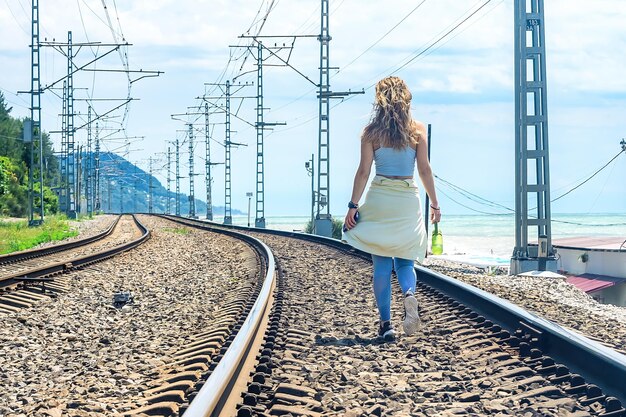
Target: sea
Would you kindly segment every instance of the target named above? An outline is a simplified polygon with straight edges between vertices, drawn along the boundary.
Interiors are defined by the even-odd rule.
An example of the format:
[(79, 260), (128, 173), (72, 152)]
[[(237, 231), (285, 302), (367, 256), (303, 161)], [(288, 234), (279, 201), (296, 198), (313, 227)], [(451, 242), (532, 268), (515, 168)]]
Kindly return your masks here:
[[(494, 265), (508, 265), (515, 243), (515, 224), (513, 215), (448, 215), (444, 214), (438, 228), (443, 233), (444, 255), (475, 260), (478, 264), (482, 263)], [(576, 237), (619, 237), (626, 241), (626, 214), (552, 214), (552, 239)], [(303, 231), (311, 216), (267, 216), (266, 221), (266, 228), (289, 231)], [(248, 215), (233, 216), (233, 224), (248, 226)], [(529, 242), (537, 241), (529, 228)], [(216, 217), (215, 222), (222, 222), (224, 218)], [(432, 225), (429, 225), (429, 233), (432, 233)], [(333, 216), (342, 219), (343, 215)], [(252, 226), (255, 220), (251, 218)]]

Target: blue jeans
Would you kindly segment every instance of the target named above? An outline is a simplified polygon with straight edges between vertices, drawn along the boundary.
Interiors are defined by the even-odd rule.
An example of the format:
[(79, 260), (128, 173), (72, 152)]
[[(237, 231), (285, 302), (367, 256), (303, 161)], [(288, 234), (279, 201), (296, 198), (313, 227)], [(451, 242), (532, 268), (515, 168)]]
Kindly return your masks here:
[(373, 289), (381, 321), (388, 321), (391, 317), (391, 281), (392, 265), (395, 269), (399, 284), (404, 295), (408, 291), (414, 292), (416, 284), (416, 276), (414, 268), (414, 261), (405, 259), (386, 257), (376, 255), (372, 255), (373, 265)]

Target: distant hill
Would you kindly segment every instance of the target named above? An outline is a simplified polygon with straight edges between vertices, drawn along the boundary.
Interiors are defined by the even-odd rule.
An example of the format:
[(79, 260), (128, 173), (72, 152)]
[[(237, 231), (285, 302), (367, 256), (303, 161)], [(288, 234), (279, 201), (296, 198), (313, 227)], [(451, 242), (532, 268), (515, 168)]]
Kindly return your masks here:
[[(125, 212), (148, 212), (148, 201), (150, 180), (147, 172), (128, 161), (120, 155), (106, 152), (100, 154), (100, 182), (101, 210), (114, 213)], [(166, 212), (167, 199), (170, 198), (170, 213), (175, 213), (175, 181), (171, 183), (172, 191), (168, 194), (167, 190), (156, 177), (152, 176), (153, 200), (153, 213), (162, 213)], [(180, 198), (180, 215), (187, 215), (189, 211), (189, 196), (181, 191)], [(195, 203), (196, 215), (201, 216), (206, 214), (206, 202), (196, 198)], [(196, 192), (200, 195), (205, 192), (204, 181), (196, 181)], [(224, 206), (213, 206), (213, 215), (224, 215)], [(232, 209), (232, 215), (246, 214), (238, 210)], [(83, 154), (83, 166), (86, 164), (87, 154)], [(83, 198), (81, 203), (83, 207), (86, 203)], [(124, 196), (121, 204), (120, 195)]]

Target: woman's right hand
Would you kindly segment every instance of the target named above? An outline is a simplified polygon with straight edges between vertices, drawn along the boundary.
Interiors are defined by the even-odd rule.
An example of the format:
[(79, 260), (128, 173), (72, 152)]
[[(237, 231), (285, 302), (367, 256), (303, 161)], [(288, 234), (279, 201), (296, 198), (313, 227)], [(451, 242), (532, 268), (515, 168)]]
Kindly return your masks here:
[(355, 215), (357, 211), (357, 209), (350, 208), (352, 209), (349, 209), (344, 220), (344, 224), (345, 228), (349, 230), (356, 226)]

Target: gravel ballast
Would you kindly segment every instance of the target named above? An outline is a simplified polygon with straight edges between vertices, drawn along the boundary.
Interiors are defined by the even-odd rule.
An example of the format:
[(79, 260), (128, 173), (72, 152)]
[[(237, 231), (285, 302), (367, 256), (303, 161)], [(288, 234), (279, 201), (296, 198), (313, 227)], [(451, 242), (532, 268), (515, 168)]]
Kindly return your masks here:
[(623, 349), (626, 344), (626, 308), (600, 303), (562, 278), (512, 276), (503, 274), (489, 274), (482, 268), (431, 258), (427, 258), (424, 265), (433, 270), (460, 280), (503, 298), (553, 322), (618, 349)]
[[(247, 245), (234, 239), (200, 231), (183, 228), (165, 220), (144, 217), (140, 220), (152, 231), (152, 238), (136, 249), (84, 270), (73, 272), (71, 289), (66, 293), (4, 318), (0, 334), (0, 416), (90, 416), (115, 415), (138, 397), (155, 376), (155, 367), (162, 363), (162, 359), (193, 335), (203, 330), (225, 300), (251, 280), (256, 279), (257, 263), (255, 255)], [(116, 308), (112, 305), (113, 294), (120, 290), (132, 291), (135, 305)]]

